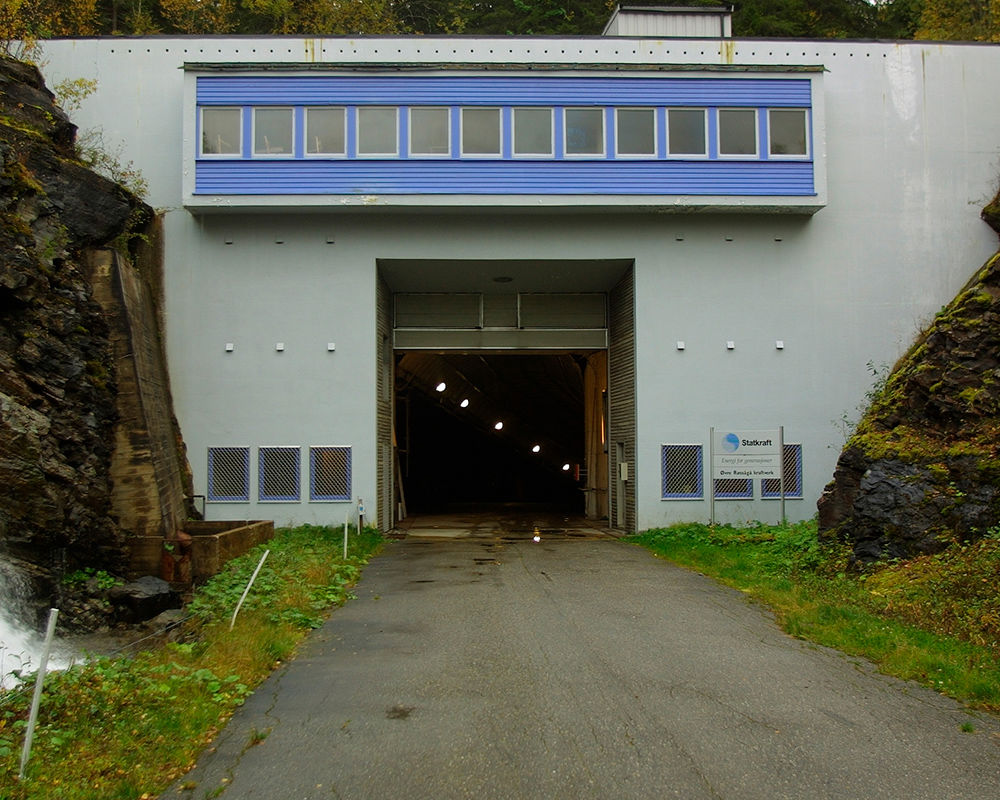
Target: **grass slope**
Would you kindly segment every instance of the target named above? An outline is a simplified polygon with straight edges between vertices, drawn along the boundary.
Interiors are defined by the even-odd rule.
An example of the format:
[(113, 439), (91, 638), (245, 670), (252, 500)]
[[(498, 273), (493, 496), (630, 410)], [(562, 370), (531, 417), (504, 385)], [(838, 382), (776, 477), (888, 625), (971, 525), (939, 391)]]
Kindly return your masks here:
[(704, 573), (769, 605), (788, 634), (875, 661), (883, 672), (923, 684), (979, 709), (1000, 712), (1000, 538), (991, 535), (975, 543), (954, 543), (942, 553), (857, 569), (848, 567), (850, 553), (848, 545), (820, 543), (814, 522), (787, 525), (734, 527), (685, 524), (642, 532), (629, 540), (677, 564)]
[[(243, 700), (277, 665), (292, 655), (298, 642), (347, 599), (364, 563), (378, 550), (382, 538), (371, 530), (351, 537), (347, 560), (343, 558), (342, 529), (307, 526), (277, 531), (273, 540), (228, 563), (224, 571), (197, 590), (188, 608), (190, 614), (182, 641), (129, 656), (102, 658), (47, 676), (31, 757), (24, 782), (17, 779), (33, 680), (17, 690), (0, 692), (0, 799), (5, 800), (131, 800), (154, 797), (192, 766), (198, 755)], [(234, 609), (265, 548), (271, 551), (231, 630), (229, 626)]]

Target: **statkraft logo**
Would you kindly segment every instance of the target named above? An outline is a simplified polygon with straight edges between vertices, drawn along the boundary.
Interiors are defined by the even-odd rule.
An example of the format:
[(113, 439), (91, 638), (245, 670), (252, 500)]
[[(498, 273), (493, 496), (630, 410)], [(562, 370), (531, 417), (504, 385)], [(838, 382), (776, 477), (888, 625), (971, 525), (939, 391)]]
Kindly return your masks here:
[(737, 451), (741, 444), (740, 439), (735, 433), (728, 433), (722, 440), (723, 449), (727, 452), (732, 453)]

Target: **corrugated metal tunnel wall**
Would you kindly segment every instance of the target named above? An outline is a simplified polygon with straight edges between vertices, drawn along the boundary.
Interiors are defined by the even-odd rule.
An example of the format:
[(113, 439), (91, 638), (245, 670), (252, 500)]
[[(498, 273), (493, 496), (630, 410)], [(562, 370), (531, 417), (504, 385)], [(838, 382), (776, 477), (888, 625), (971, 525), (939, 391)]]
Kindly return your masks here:
[[(609, 451), (610, 466), (609, 485), (611, 499), (609, 515), (609, 526), (634, 532), (636, 524), (635, 470), (636, 438), (634, 266), (612, 290), (609, 296)], [(623, 477), (620, 466), (627, 463), (627, 476)]]

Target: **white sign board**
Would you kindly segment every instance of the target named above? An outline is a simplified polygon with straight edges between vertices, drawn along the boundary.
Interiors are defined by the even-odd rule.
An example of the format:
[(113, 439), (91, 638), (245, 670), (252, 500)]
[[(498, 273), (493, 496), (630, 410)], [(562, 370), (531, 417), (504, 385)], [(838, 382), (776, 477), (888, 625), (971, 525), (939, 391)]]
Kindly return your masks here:
[(731, 430), (716, 427), (713, 431), (711, 471), (713, 479), (745, 479), (782, 478), (782, 438), (780, 429), (768, 430)]

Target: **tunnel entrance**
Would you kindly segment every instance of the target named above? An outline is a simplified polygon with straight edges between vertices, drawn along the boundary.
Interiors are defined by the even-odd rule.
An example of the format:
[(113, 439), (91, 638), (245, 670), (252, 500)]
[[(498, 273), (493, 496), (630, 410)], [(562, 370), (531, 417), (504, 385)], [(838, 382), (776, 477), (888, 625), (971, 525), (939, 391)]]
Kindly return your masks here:
[[(604, 353), (430, 353), (418, 351), (396, 354), (395, 414), (401, 485), (408, 513), (444, 513), (491, 505), (528, 505), (551, 512), (594, 516), (602, 511), (588, 494), (607, 493), (599, 460), (606, 460), (605, 380)], [(588, 449), (588, 428), (594, 441)]]
[(385, 530), (415, 514), (445, 514), (516, 505), (584, 517), (599, 525), (631, 529), (635, 509), (634, 476), (635, 428), (633, 263), (630, 259), (557, 261), (380, 259), (377, 289), (378, 393), (378, 521)]

